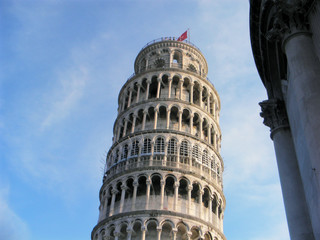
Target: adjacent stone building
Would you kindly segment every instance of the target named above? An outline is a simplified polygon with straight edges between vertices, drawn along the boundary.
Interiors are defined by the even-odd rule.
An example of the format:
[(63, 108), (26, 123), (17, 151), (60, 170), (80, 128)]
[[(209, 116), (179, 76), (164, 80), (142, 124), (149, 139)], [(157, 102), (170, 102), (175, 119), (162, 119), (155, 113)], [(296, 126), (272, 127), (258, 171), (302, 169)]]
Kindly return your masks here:
[(223, 192), (222, 174), (224, 167), (220, 152), (221, 134), (219, 123), (220, 100), (217, 91), (207, 78), (208, 67), (206, 60), (198, 48), (191, 43), (178, 41), (173, 38), (163, 38), (149, 43), (139, 52), (134, 64), (135, 73), (129, 78), (120, 91), (118, 102), (118, 115), (113, 128), (113, 143), (107, 155), (105, 172), (100, 193), (100, 213), (98, 223), (92, 231), (92, 240), (113, 239), (118, 240), (137, 239), (158, 240), (163, 239), (184, 240), (191, 239), (220, 240), (225, 239), (223, 232), (223, 220), (225, 205), (225, 198)]
[(320, 0), (250, 0), (250, 24), (252, 49), (257, 68), (268, 95), (268, 100), (260, 103), (262, 110), (261, 115), (264, 119), (264, 123), (271, 128), (271, 137), (274, 143), (287, 219), (291, 240), (320, 240), (320, 61)]

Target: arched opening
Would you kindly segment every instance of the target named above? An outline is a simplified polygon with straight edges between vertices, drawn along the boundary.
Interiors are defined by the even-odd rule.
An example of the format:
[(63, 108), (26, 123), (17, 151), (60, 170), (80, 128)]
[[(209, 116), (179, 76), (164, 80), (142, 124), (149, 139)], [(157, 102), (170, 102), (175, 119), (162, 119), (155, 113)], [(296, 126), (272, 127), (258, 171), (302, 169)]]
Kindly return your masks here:
[(161, 238), (161, 240), (172, 240), (173, 238), (172, 225), (170, 223), (166, 222), (162, 225)]
[(114, 157), (114, 164), (118, 163), (119, 159), (119, 149), (116, 149)]
[(165, 106), (160, 106), (159, 111), (158, 119), (157, 124), (157, 129), (166, 129), (166, 119), (167, 121), (166, 117), (167, 113), (166, 108)]
[(177, 230), (176, 240), (187, 240), (189, 239), (187, 234), (188, 230), (185, 224), (181, 223), (180, 222), (177, 226), (177, 228), (178, 232)]
[(142, 233), (141, 229), (142, 225), (141, 222), (137, 221), (133, 224), (133, 231), (131, 236), (131, 240), (141, 240), (142, 238)]
[(137, 157), (139, 153), (139, 142), (138, 140), (134, 140), (132, 143), (131, 152), (131, 157)]
[(135, 126), (135, 132), (142, 130), (143, 113), (143, 109), (140, 109), (138, 112), (136, 119)]
[(148, 110), (147, 117), (146, 115), (146, 120), (145, 129), (153, 129), (154, 125), (154, 118), (155, 114), (154, 107), (150, 107)]
[(126, 190), (125, 195), (125, 199), (132, 198), (133, 194), (134, 187), (133, 186), (133, 181), (135, 181), (131, 178), (129, 178), (126, 182), (127, 189)]
[(202, 205), (206, 208), (208, 208), (209, 207), (210, 195), (208, 188), (204, 188), (204, 192), (202, 196)]
[(120, 201), (121, 197), (121, 187), (122, 183), (120, 182), (118, 182), (116, 186), (117, 194), (116, 192), (115, 201), (116, 202)]
[(190, 238), (192, 240), (197, 240), (201, 239), (200, 236), (201, 238), (200, 231), (198, 228), (194, 227), (191, 229), (192, 234)]
[(178, 130), (179, 126), (179, 116), (178, 112), (179, 112), (178, 108), (175, 106), (174, 105), (171, 109), (170, 114), (170, 118), (169, 129), (176, 130)]
[(210, 233), (206, 233), (204, 237), (204, 240), (212, 240), (211, 234)]
[(149, 221), (147, 224), (146, 238), (144, 239), (157, 239), (157, 223), (154, 221)]
[(144, 139), (142, 150), (142, 160), (144, 160), (148, 159), (148, 155), (149, 157), (151, 153), (151, 140), (149, 138), (145, 138), (147, 139)]
[(142, 101), (146, 99), (147, 91), (146, 93), (147, 85), (147, 79), (145, 78), (142, 80), (140, 92), (140, 97), (139, 101)]
[(130, 134), (132, 130), (133, 117), (133, 113), (131, 113), (128, 118), (127, 123), (126, 135)]
[(199, 198), (200, 193), (199, 195), (200, 188), (198, 183), (194, 183), (192, 184), (193, 188), (191, 192), (191, 198), (194, 202), (199, 203), (200, 197)]
[(139, 177), (138, 181), (137, 196), (142, 196), (146, 195), (146, 177), (144, 176), (140, 176), (142, 177)]
[(114, 240), (115, 238), (115, 227), (113, 226), (111, 226), (109, 230), (109, 235), (108, 233), (109, 239)]
[(169, 88), (168, 83), (168, 77), (167, 75), (163, 75), (161, 79), (162, 81), (161, 80), (161, 85), (160, 98), (167, 98), (168, 96), (168, 92)]
[(166, 178), (165, 185), (165, 196), (170, 197), (168, 196), (172, 197), (174, 194), (174, 185), (175, 181), (173, 177), (170, 176)]
[(198, 82), (194, 82), (193, 93), (193, 103), (199, 106), (200, 106), (200, 86)]
[(125, 144), (122, 150), (121, 157), (121, 161), (123, 161), (127, 159), (128, 155), (128, 144)]
[(149, 99), (156, 98), (157, 94), (158, 81), (156, 76), (153, 76), (151, 80), (151, 83), (149, 87), (149, 97), (148, 97)]
[(122, 223), (122, 225), (121, 225), (119, 233), (120, 233), (118, 239), (121, 240), (127, 240), (128, 237), (127, 234), (128, 236), (127, 231), (127, 225), (126, 223)]
[(208, 133), (209, 128), (207, 119), (205, 117), (203, 120), (203, 125), (202, 129), (203, 135), (202, 135), (204, 139), (204, 140), (208, 141), (208, 137), (209, 131)]
[(160, 195), (161, 190), (161, 186), (160, 183), (161, 179), (160, 176), (156, 175), (155, 175), (153, 176), (152, 177), (151, 181), (152, 185), (151, 183), (150, 195)]
[(190, 114), (189, 110), (185, 109), (184, 108), (182, 115), (182, 125), (181, 130), (184, 132), (190, 133)]
[(171, 97), (174, 98), (178, 98), (179, 96), (179, 89), (178, 85), (180, 80), (178, 76), (174, 76), (172, 80), (171, 91)]
[(190, 79), (188, 78), (184, 78), (182, 93), (182, 100), (189, 102), (190, 102)]
[(193, 134), (198, 137), (200, 137), (200, 118), (198, 114), (196, 113), (195, 112), (193, 119)]
[(183, 199), (187, 200), (188, 196), (188, 181), (185, 179), (181, 179), (179, 182), (178, 197)]
[(193, 146), (192, 155), (192, 166), (199, 168), (200, 168), (201, 161), (200, 158), (200, 150), (198, 145), (194, 145), (196, 146)]
[(182, 53), (175, 51), (177, 52), (174, 52), (172, 60), (172, 67), (179, 68), (181, 68), (182, 59), (181, 54)]
[(208, 100), (208, 96), (209, 98), (208, 93), (208, 91), (206, 87), (203, 87), (202, 96), (203, 108), (207, 111), (209, 111)]

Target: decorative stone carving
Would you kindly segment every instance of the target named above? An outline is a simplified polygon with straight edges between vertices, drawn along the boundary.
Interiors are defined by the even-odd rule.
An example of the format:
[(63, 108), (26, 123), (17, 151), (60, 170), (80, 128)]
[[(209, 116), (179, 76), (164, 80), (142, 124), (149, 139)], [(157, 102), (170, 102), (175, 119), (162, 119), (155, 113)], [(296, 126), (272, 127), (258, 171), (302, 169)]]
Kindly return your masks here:
[(270, 127), (271, 133), (271, 139), (275, 130), (279, 129), (280, 128), (289, 128), (289, 126), (288, 119), (284, 102), (278, 99), (270, 99), (259, 103), (261, 107), (262, 113), (261, 111), (260, 116), (265, 119), (264, 120), (263, 122), (266, 126)]

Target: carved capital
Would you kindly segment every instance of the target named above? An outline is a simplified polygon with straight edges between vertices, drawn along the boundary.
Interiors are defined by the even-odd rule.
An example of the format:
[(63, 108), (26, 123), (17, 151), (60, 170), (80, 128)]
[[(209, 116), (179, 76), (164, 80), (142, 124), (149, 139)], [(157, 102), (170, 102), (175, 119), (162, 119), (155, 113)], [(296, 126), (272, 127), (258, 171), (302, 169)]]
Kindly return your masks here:
[(269, 99), (258, 104), (261, 106), (262, 113), (261, 111), (260, 116), (265, 119), (264, 120), (263, 122), (266, 126), (270, 127), (271, 133), (271, 138), (274, 131), (279, 129), (280, 128), (289, 128), (289, 126), (288, 119), (284, 102), (278, 99)]
[(308, 31), (309, 27), (307, 15), (307, 7), (305, 3), (301, 0), (296, 3), (292, 4), (287, 3), (287, 1), (281, 0), (274, 0), (274, 4), (275, 12), (273, 17), (274, 19), (272, 23), (272, 28), (267, 32), (266, 38), (270, 41), (284, 41), (291, 36), (298, 33), (309, 33)]

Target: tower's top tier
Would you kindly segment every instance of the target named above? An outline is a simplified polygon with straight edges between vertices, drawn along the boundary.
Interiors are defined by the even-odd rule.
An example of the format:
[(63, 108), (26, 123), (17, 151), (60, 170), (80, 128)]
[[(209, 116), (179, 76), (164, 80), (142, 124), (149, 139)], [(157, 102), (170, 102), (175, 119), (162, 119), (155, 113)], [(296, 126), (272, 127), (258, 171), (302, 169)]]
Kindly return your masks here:
[(176, 68), (184, 70), (193, 72), (205, 78), (208, 72), (208, 68), (207, 63), (202, 53), (196, 46), (191, 43), (187, 41), (178, 41), (173, 37), (165, 37), (163, 38), (157, 39), (150, 42), (141, 50), (136, 58), (134, 66), (135, 74), (138, 74), (146, 71), (159, 69)]

